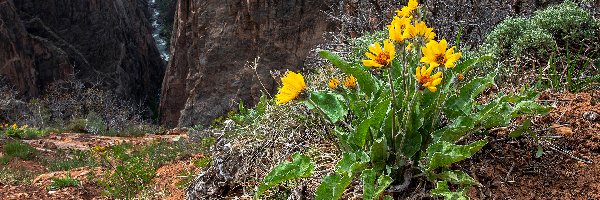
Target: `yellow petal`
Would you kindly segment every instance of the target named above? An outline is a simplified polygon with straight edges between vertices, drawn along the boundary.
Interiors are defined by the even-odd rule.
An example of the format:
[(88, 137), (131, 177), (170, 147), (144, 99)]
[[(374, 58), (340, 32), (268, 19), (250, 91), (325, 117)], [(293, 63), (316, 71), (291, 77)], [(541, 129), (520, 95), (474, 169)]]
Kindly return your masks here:
[(366, 52), (365, 54), (369, 59), (374, 60), (377, 58), (376, 56), (369, 52)]
[(380, 54), (382, 51), (380, 44), (377, 42), (375, 42), (375, 43), (369, 46), (369, 50), (373, 53), (376, 54)]
[(440, 84), (442, 80), (442, 78), (438, 78), (434, 80), (433, 80), (431, 84), (432, 86), (436, 86)]
[(438, 89), (434, 86), (432, 87), (428, 87), (426, 88), (432, 92), (436, 92), (437, 90)]
[(362, 61), (364, 66), (370, 67), (374, 67), (378, 68), (384, 66), (372, 60), (364, 60)]
[(431, 78), (435, 80), (438, 79), (440, 79), (441, 75), (442, 77), (442, 72), (438, 72), (431, 77)]
[(441, 53), (445, 53), (447, 48), (447, 41), (444, 39), (442, 39), (439, 43), (438, 47), (438, 51), (441, 55)]

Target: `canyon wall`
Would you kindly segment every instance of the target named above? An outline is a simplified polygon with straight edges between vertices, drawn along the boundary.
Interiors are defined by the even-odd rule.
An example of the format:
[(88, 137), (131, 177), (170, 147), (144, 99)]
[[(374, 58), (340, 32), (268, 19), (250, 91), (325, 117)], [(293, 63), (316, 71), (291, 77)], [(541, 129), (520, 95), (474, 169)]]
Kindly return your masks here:
[[(198, 1), (194, 0), (178, 0), (171, 46), (172, 58), (168, 65), (163, 85), (160, 109), (162, 123), (168, 126), (190, 126), (198, 123), (208, 124), (215, 118), (235, 109), (240, 100), (246, 103), (255, 103), (260, 96), (263, 86), (272, 94), (277, 86), (269, 71), (299, 70), (310, 50), (323, 41), (323, 32), (335, 30), (334, 24), (327, 21), (322, 11), (329, 9), (329, 5), (333, 5), (334, 0), (307, 0), (285, 1), (243, 0), (233, 1), (211, 0)], [(255, 71), (249, 67), (245, 67), (248, 61), (253, 61), (257, 56), (261, 58)]]
[(152, 28), (149, 20), (148, 1), (114, 0), (109, 1), (101, 0), (16, 0), (0, 0), (0, 18), (3, 26), (0, 26), (0, 74), (9, 79), (23, 95), (30, 97), (39, 95), (47, 85), (58, 80), (64, 80), (73, 76), (92, 84), (99, 84), (103, 87), (114, 91), (126, 98), (142, 99), (158, 97), (165, 68), (165, 63), (161, 58), (152, 35)]

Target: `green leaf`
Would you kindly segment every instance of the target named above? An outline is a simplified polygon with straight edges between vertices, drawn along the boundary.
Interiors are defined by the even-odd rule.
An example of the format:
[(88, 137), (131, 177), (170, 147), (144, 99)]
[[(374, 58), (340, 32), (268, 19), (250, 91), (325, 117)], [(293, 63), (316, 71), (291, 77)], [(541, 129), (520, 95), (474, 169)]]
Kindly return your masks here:
[(513, 110), (509, 103), (503, 102), (499, 104), (498, 104), (492, 108), (489, 112), (482, 113), (478, 113), (478, 124), (486, 128), (492, 128), (494, 127), (506, 125), (510, 123)]
[(332, 123), (335, 123), (342, 119), (347, 115), (348, 111), (344, 103), (343, 96), (333, 93), (326, 91), (320, 91), (311, 93), (309, 99), (330, 119)]
[(455, 171), (445, 171), (441, 173), (436, 175), (436, 179), (447, 181), (451, 183), (467, 187), (475, 185), (479, 185), (479, 183), (466, 173), (462, 171), (458, 170), (453, 170)]
[(376, 105), (370, 118), (372, 126), (371, 126), (374, 130), (379, 131), (380, 131), (384, 121), (387, 113), (388, 113), (391, 108), (391, 98), (387, 97), (386, 98), (382, 98), (382, 100)]
[(474, 128), (472, 127), (460, 126), (458, 127), (445, 127), (436, 131), (432, 133), (432, 137), (434, 142), (441, 141), (452, 142), (456, 141), (465, 135)]
[(536, 154), (536, 158), (539, 158), (543, 156), (544, 152), (542, 147), (540, 146), (538, 146), (537, 149)]
[(491, 74), (487, 76), (480, 78), (476, 78), (472, 80), (460, 89), (460, 94), (450, 96), (445, 103), (444, 108), (444, 112), (447, 114), (449, 118), (454, 118), (460, 116), (468, 116), (471, 112), (473, 102), (476, 97), (482, 92), (486, 89), (494, 84), (494, 80), (495, 74)]
[(393, 197), (392, 197), (388, 195), (387, 195), (382, 199), (385, 200), (393, 200)]
[(301, 178), (307, 177), (311, 176), (314, 169), (314, 163), (311, 162), (309, 157), (298, 153), (292, 154), (292, 162), (286, 161), (277, 166), (264, 178), (255, 195), (254, 199), (258, 199), (262, 193), (270, 188), (286, 181)]
[(510, 133), (510, 137), (516, 138), (521, 136), (530, 131), (529, 128), (530, 128), (532, 124), (531, 120), (525, 120), (521, 126), (514, 131)]
[(444, 167), (454, 163), (459, 162), (465, 159), (470, 157), (480, 150), (480, 149), (487, 144), (487, 140), (482, 140), (475, 142), (468, 145), (458, 145), (448, 142), (440, 141), (430, 146), (427, 150), (429, 161), (426, 171), (430, 172), (431, 171), (440, 167)]
[(387, 187), (393, 182), (392, 178), (386, 175), (381, 175), (377, 180), (377, 184), (375, 178), (376, 180), (377, 173), (375, 170), (371, 169), (366, 169), (368, 170), (364, 170), (361, 176), (363, 183), (363, 199), (367, 200), (370, 199), (374, 200), (378, 200), (380, 195), (384, 192)]
[(409, 114), (409, 118), (406, 131), (401, 149), (403, 154), (408, 158), (412, 157), (420, 150), (423, 138), (418, 129), (424, 124), (424, 119), (420, 112), (421, 110), (419, 103), (421, 99), (421, 92), (416, 92), (413, 100), (411, 103), (412, 107)]
[(445, 198), (443, 199), (452, 200), (467, 200), (469, 199), (467, 195), (466, 194), (467, 190), (463, 188), (455, 192), (454, 192), (449, 189), (448, 182), (446, 181), (438, 181), (436, 184), (436, 188), (432, 190), (431, 191), (432, 195), (435, 196), (440, 196)]
[(319, 186), (316, 191), (316, 195), (315, 200), (335, 200), (340, 199), (344, 191), (348, 187), (352, 180), (351, 174), (345, 173), (341, 175), (339, 174), (335, 174), (329, 175), (323, 178), (323, 180)]
[(370, 159), (368, 155), (363, 151), (359, 151), (355, 153), (353, 152), (345, 152), (342, 157), (342, 161), (341, 159), (336, 166), (336, 172), (339, 173), (345, 173), (352, 174), (355, 172), (360, 171), (366, 168), (366, 166), (370, 161)]
[(384, 136), (382, 138), (375, 140), (372, 145), (370, 149), (370, 157), (372, 161), (374, 169), (384, 169), (386, 164), (386, 161), (388, 157), (388, 149), (387, 143)]
[(372, 96), (371, 94), (377, 91), (378, 86), (376, 81), (374, 77), (363, 67), (356, 65), (352, 65), (344, 60), (338, 55), (329, 51), (321, 51), (320, 54), (322, 57), (328, 60), (334, 65), (338, 67), (343, 72), (349, 75), (353, 75), (357, 80), (360, 90), (366, 94)]
[(550, 107), (543, 106), (535, 102), (531, 101), (523, 101), (521, 102), (520, 102), (516, 105), (512, 114), (515, 117), (521, 115), (535, 115), (537, 114), (544, 115), (549, 113), (551, 109)]
[(360, 148), (362, 149), (365, 145), (366, 143), (366, 139), (369, 133), (371, 120), (363, 120), (358, 126), (355, 131), (353, 135), (351, 136), (352, 142)]
[(495, 57), (489, 56), (480, 56), (482, 57), (474, 58), (470, 59), (465, 61), (461, 63), (456, 65), (452, 70), (458, 73), (462, 73), (463, 74), (468, 72), (476, 63), (484, 61), (493, 59)]

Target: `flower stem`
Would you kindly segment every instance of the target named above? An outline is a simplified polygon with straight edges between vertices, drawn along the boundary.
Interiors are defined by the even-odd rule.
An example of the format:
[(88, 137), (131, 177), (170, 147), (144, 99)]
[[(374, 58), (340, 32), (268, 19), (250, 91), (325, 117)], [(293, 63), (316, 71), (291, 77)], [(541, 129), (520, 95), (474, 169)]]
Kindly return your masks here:
[(396, 98), (394, 86), (393, 81), (393, 67), (390, 67), (388, 73), (388, 77), (390, 86), (392, 101), (391, 103), (392, 107), (392, 116), (391, 114), (392, 120), (392, 148), (393, 152), (396, 152), (396, 135), (397, 135), (395, 130), (396, 126), (395, 124), (396, 120), (395, 116), (396, 112)]

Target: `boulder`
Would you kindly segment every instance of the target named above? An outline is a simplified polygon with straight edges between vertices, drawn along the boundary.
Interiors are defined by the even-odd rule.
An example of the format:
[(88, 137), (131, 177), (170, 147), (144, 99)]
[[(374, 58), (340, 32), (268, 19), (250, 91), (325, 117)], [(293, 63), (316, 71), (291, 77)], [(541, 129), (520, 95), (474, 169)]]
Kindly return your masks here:
[[(170, 126), (189, 126), (199, 123), (207, 125), (215, 118), (235, 109), (240, 101), (251, 104), (256, 102), (261, 95), (263, 87), (273, 95), (277, 85), (269, 73), (273, 71), (297, 70), (302, 67), (305, 59), (311, 50), (318, 44), (323, 42), (323, 33), (336, 29), (334, 23), (328, 22), (322, 11), (329, 9), (329, 5), (333, 5), (334, 0), (268, 1), (251, 0), (238, 1), (207, 0), (203, 1), (187, 0), (178, 0), (171, 46), (172, 58), (168, 65), (163, 83), (160, 110), (161, 123)], [(254, 61), (256, 57), (260, 57), (256, 70), (246, 66), (247, 62)]]

